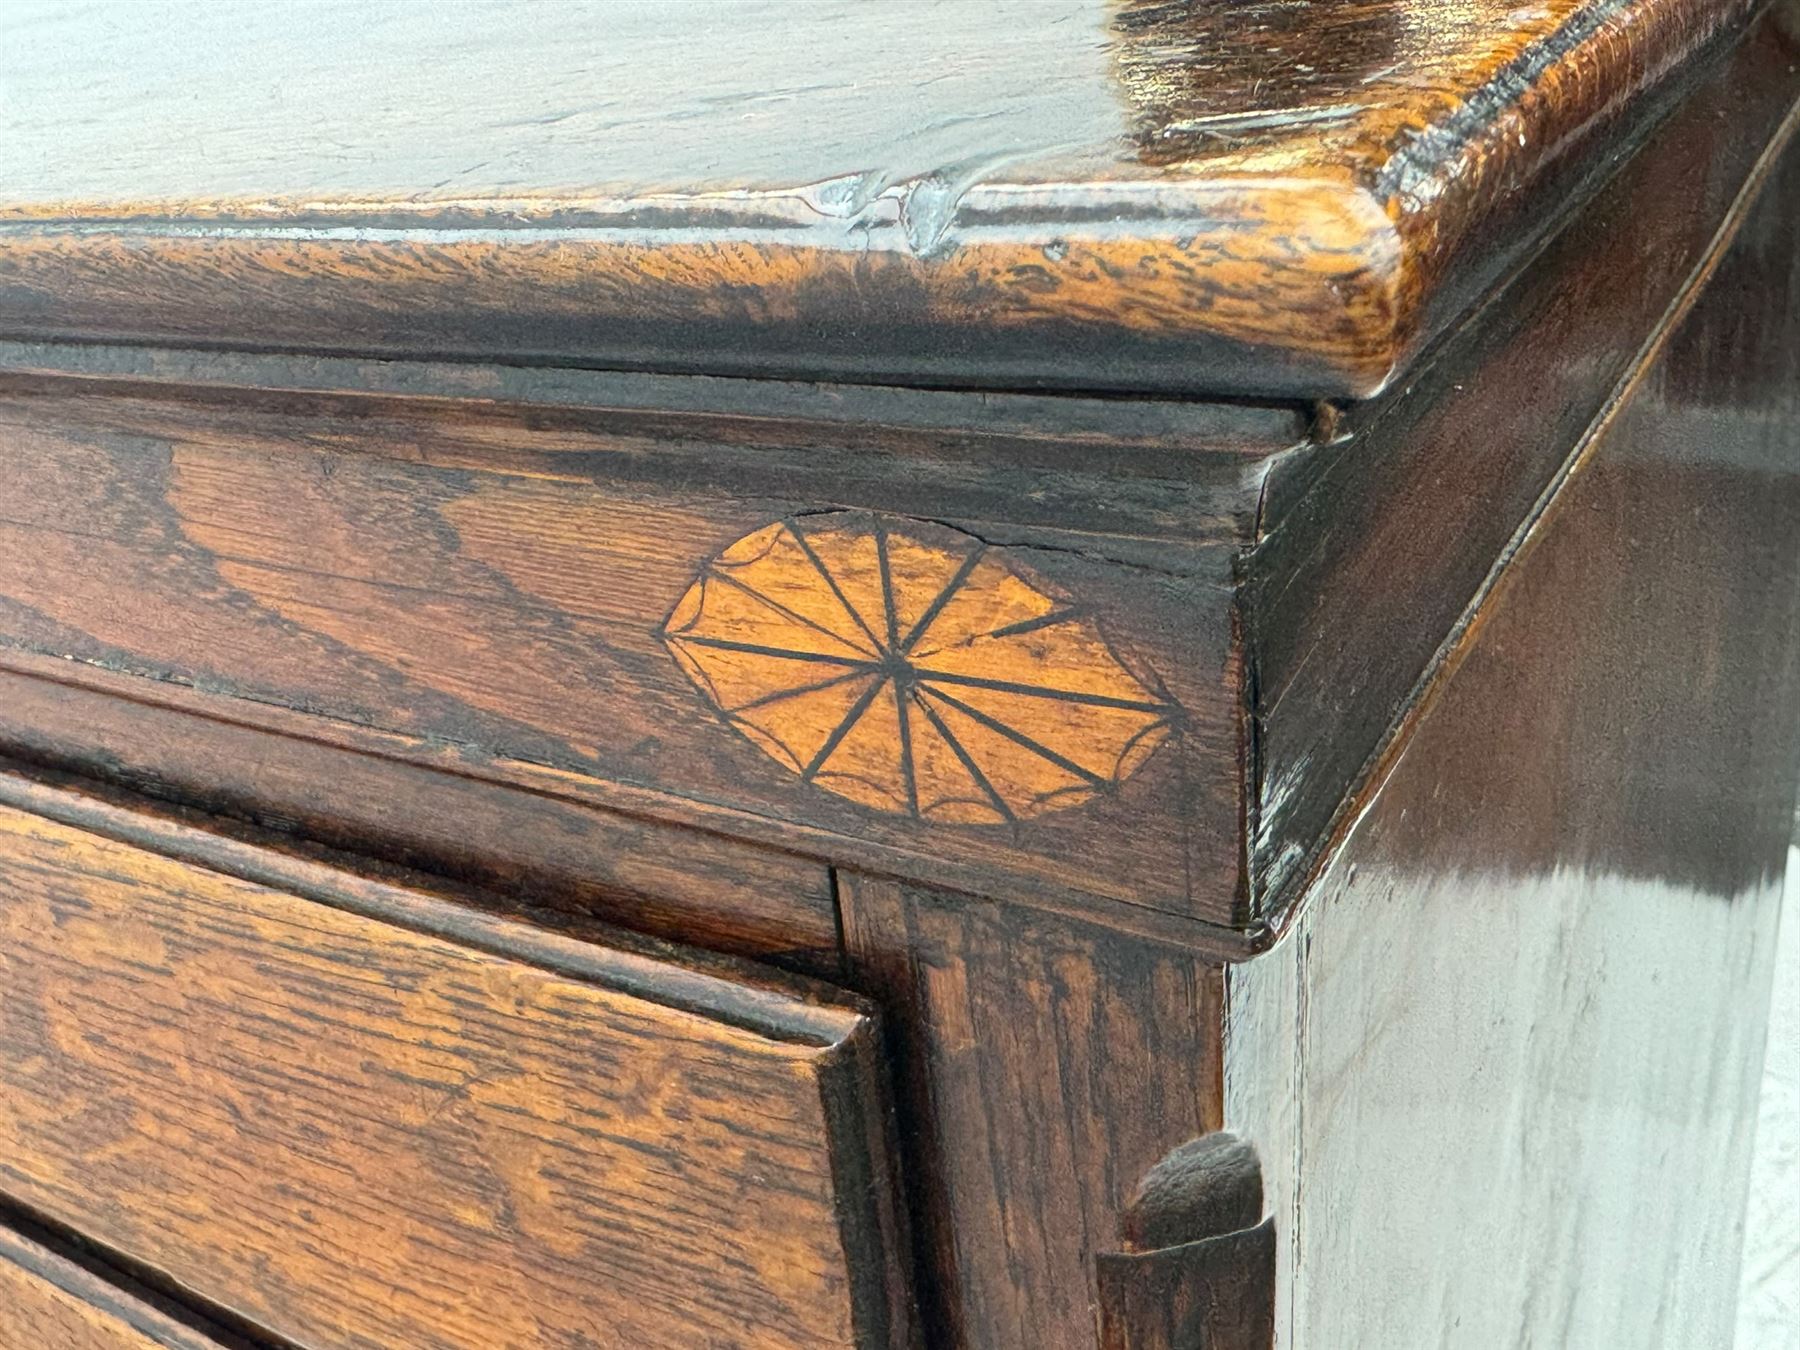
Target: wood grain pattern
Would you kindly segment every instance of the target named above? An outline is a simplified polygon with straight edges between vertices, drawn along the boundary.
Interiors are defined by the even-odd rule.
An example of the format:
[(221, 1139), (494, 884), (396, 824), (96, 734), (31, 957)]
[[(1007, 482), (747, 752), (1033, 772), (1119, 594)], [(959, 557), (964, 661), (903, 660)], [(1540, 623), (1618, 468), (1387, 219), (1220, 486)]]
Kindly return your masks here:
[(66, 1252), (9, 1227), (0, 1226), (0, 1345), (12, 1350), (249, 1350), (248, 1344), (223, 1332), (208, 1331), (190, 1317), (101, 1273)]
[(1227, 1235), (1145, 1252), (1105, 1252), (1097, 1257), (1099, 1296), (1099, 1350), (1274, 1350), (1274, 1307), (1277, 1234), (1272, 1220)]
[(725, 721), (803, 779), (872, 809), (952, 824), (1007, 824), (1074, 807), (1117, 788), (1172, 734), (1181, 716), (1154, 676), (1129, 670), (1087, 607), (975, 537), (939, 526), (889, 516), (830, 513), (777, 522), (736, 541), (711, 560), (662, 625), (662, 640)]
[[(1679, 84), (1693, 104), (1411, 385), (1351, 416), (1321, 415), (1313, 438), (1293, 409), (857, 388), (294, 356), (0, 343), (0, 661), (22, 672), (118, 690), (117, 676), (139, 676), (137, 698), (388, 760), (753, 844), (756, 875), (779, 875), (783, 853), (1091, 916), (1143, 934), (1184, 930), (1198, 946), (1240, 952), (1261, 941), (1333, 829), (1336, 813), (1464, 612), (1697, 263), (1795, 92), (1786, 39), (1765, 21), (1718, 70), (1694, 65)], [(898, 717), (864, 727), (883, 769), (835, 776), (861, 803), (819, 790), (790, 765), (720, 731), (716, 713), (671, 659), (663, 628), (699, 568), (771, 522), (823, 511), (906, 517), (913, 532), (959, 531), (1101, 618), (1105, 645), (1158, 704), (1180, 709), (1179, 734), (1127, 775), (1048, 747), (1107, 786), (1076, 810), (1030, 815), (1023, 802), (1068, 801), (1097, 784), (982, 724), (979, 731), (1021, 770), (995, 803), (944, 738), (930, 744), (954, 821), (913, 819)], [(826, 914), (818, 865), (807, 864), (789, 938), (726, 886), (716, 931), (732, 950), (817, 952)], [(556, 861), (554, 890), (646, 930), (668, 932), (709, 903), (669, 898), (671, 880), (633, 869), (642, 920)], [(380, 850), (456, 872), (485, 866), (437, 831), (390, 824), (367, 839)], [(92, 765), (98, 748), (20, 731), (18, 747)], [(108, 743), (150, 777), (176, 752), (131, 746), (123, 727)], [(849, 720), (847, 707), (802, 734), (815, 753)], [(1617, 239), (1650, 260), (1615, 288)]]
[(1452, 655), (1381, 784), (1283, 946), (1228, 973), (1227, 1102), (1231, 1128), (1255, 1134), (1286, 1252), (1281, 1343), (1295, 1350), (1361, 1345), (1629, 1345), (1671, 1350), (1730, 1344), (1777, 924), (1800, 757), (1800, 385), (1800, 155), (1789, 149), (1727, 252), (1541, 518)]
[(333, 745), (308, 737), (298, 725), (281, 730), (230, 720), (217, 700), (86, 669), (79, 684), (68, 682), (68, 662), (27, 658), (15, 651), (0, 659), (32, 670), (0, 669), (0, 738), (13, 758), (85, 776), (350, 852), (467, 882), (521, 905), (559, 908), (657, 936), (831, 978), (839, 972), (836, 901), (825, 864), (701, 830), (677, 829), (568, 796), (472, 778), (452, 764), (420, 765), (396, 757), (377, 744)]
[(1243, 568), (1242, 612), (1256, 692), (1256, 777), (1250, 841), (1251, 892), (1276, 924), (1302, 892), (1291, 884), (1320, 854), (1353, 794), (1345, 791), (1366, 769), (1452, 636), (1583, 445), (1603, 428), (1620, 395), (1642, 373), (1683, 297), (1701, 292), (1795, 130), (1800, 74), (1793, 41), (1773, 14), (1761, 22), (1527, 272), (1425, 370), (1387, 398), (1349, 410), (1330, 444), (1271, 466), (1257, 546)]
[[(384, 754), (437, 761), (470, 776), (518, 775), (531, 788), (821, 856), (907, 870), (994, 893), (1109, 901), (1179, 916), (1229, 919), (1235, 900), (1241, 714), (1228, 613), (1231, 548), (1255, 510), (1254, 451), (1241, 440), (1174, 462), (1164, 442), (1114, 443), (1101, 464), (1049, 436), (887, 430), (858, 443), (837, 423), (336, 398), (163, 399), (128, 389), (73, 396), (69, 387), (30, 382), (0, 405), (0, 648), (58, 659), (66, 681), (89, 669), (139, 676), (144, 699), (198, 689), (231, 721), (258, 723), (286, 708), (309, 714), (315, 737), (357, 729)], [(1017, 765), (1016, 822), (980, 827), (879, 813), (819, 788), (727, 729), (671, 655), (664, 625), (705, 564), (741, 538), (826, 503), (911, 516), (914, 536), (978, 539), (1047, 594), (1072, 595), (1107, 625), (1104, 640), (1086, 619), (1019, 637), (1022, 651), (1054, 633), (1096, 658), (1127, 653), (1142, 677), (1119, 670), (1105, 678), (1182, 710), (1180, 735), (1113, 790), (1123, 743), (1161, 720), (1142, 717), (1106, 760), (1080, 766), (1110, 784), (1082, 809), (1029, 819), (1029, 799), (1070, 784), (1069, 773), (993, 732), (985, 773)], [(1097, 745), (1091, 724), (1130, 710), (1060, 699), (1045, 735)], [(945, 703), (938, 716), (987, 726)], [(1180, 517), (1187, 539), (1166, 540)]]
[(901, 1080), (901, 1122), (929, 1345), (981, 1347), (1089, 1346), (1096, 1336), (1094, 1253), (1115, 1247), (1140, 1177), (1175, 1146), (1218, 1127), (1221, 1087), (1219, 1045), (1221, 970), (1176, 945), (1146, 941), (1029, 910), (904, 887), (876, 878), (840, 873), (851, 978), (887, 1009), (890, 1053)]
[[(1800, 91), (1779, 24), (1756, 23), (1668, 126), (1413, 384), (1350, 415), (1322, 417), (1309, 445), (1293, 412), (727, 381), (10, 344), (0, 409), (0, 661), (37, 675), (49, 657), (71, 682), (142, 676), (138, 697), (534, 792), (945, 887), (1093, 915), (1143, 933), (1195, 918), (1190, 940), (1217, 950), (1264, 942), (1335, 829), (1336, 815), (1464, 613), (1702, 261)], [(755, 709), (766, 752), (720, 731), (717, 708), (671, 658), (669, 621), (700, 570), (772, 523), (863, 511), (945, 553), (982, 545), (1042, 594), (1065, 596), (1100, 625), (1078, 643), (1083, 665), (1123, 664), (1129, 708), (1062, 704), (1054, 728), (928, 699), (952, 735), (882, 699), (883, 672)], [(819, 950), (825, 906), (815, 900), (789, 939), (755, 919), (718, 925), (734, 950)], [(1069, 754), (1068, 743), (1116, 751), (1140, 732), (1159, 737), (1161, 707), (1178, 709), (1167, 745), (1148, 758)], [(378, 847), (457, 869), (442, 840), (388, 831)], [(641, 928), (669, 932), (671, 901), (639, 876)], [(754, 702), (793, 687), (753, 682), (727, 701)], [(1618, 281), (1619, 246), (1648, 260)], [(1086, 797), (1081, 809), (1039, 813), (1034, 805)], [(932, 820), (912, 810), (924, 772)], [(593, 887), (557, 884), (585, 904)], [(742, 895), (720, 908), (755, 914)]]
[(1177, 1147), (1145, 1174), (1122, 1221), (1122, 1250), (1103, 1251), (1095, 1257), (1100, 1350), (1275, 1350), (1277, 1239), (1273, 1220), (1263, 1220), (1264, 1200), (1259, 1158), (1248, 1141), (1228, 1132), (1214, 1132)]
[[(361, 879), (81, 794), (6, 777), (0, 826), (0, 1191), (154, 1269), (232, 1314), (306, 1346), (892, 1345), (906, 1342), (871, 1024), (862, 1009), (822, 990), (786, 986), (746, 969), (674, 965), (670, 958), (490, 918), (389, 882)], [(206, 858), (205, 867), (150, 850), (151, 842)]]
[[(607, 24), (562, 23), (554, 10), (500, 26), (474, 9), (428, 31), (340, 6), (297, 42), (289, 19), (243, 3), (204, 16), (148, 4), (102, 20), (84, 10), (14, 6), (0, 57), (15, 114), (0, 165), (0, 328), (6, 335), (182, 341), (841, 377), (1300, 395), (1368, 394), (1541, 238), (1565, 203), (1655, 118), (1655, 98), (1711, 36), (1742, 21), (1752, 0), (1561, 0), (1523, 8), (1503, 0), (1368, 0), (1353, 6), (1076, 0), (1059, 6), (949, 5), (922, 24), (866, 6), (809, 5), (799, 14), (738, 0), (694, 24), (647, 3), (609, 6)], [(465, 98), (476, 54), (494, 99)], [(311, 54), (321, 31), (348, 51), (337, 64)], [(67, 78), (69, 50), (85, 52), (87, 79)], [(178, 78), (205, 52), (205, 77)]]

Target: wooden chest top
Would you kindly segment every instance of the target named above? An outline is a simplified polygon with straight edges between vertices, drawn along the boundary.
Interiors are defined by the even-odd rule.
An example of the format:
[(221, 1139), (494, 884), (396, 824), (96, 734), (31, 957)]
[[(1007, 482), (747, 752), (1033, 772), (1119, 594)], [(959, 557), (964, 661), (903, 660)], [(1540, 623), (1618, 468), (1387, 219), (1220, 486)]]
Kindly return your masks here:
[(847, 5), (734, 0), (705, 10), (623, 2), (596, 9), (470, 10), (454, 25), (361, 6), (49, 9), (12, 19), (0, 61), (8, 128), (0, 143), (0, 333), (184, 341), (866, 380), (1321, 397), (1370, 394), (1549, 233), (1579, 185), (1654, 118), (1657, 91), (1696, 49), (1754, 9), (1748, 0), (1385, 0), (1347, 5), (1076, 0), (1039, 4)]
[[(1242, 953), (1272, 939), (1493, 577), (1733, 222), (1790, 127), (1796, 87), (1788, 10), (1736, 0), (1552, 0), (1536, 5), (1433, 3), (947, 5), (719, 4), (700, 25), (655, 5), (485, 10), (439, 30), (357, 7), (307, 9), (342, 62), (303, 61), (292, 15), (255, 6), (9, 14), (0, 56), (0, 498), (0, 730), (49, 762), (261, 809), (359, 839), (392, 797), (480, 802), (469, 826), (409, 827), (429, 862), (504, 877), (526, 855), (570, 884), (563, 821), (600, 831), (620, 861), (573, 884), (616, 889), (732, 951), (812, 959), (835, 940), (831, 867), (855, 866)], [(253, 734), (282, 737), (284, 758), (343, 751), (330, 804), (297, 767), (283, 793), (238, 767)], [(107, 700), (154, 703), (170, 726), (149, 756)], [(643, 846), (644, 821), (679, 830), (682, 847)], [(152, 20), (167, 70), (139, 59)]]
[[(1800, 25), (1796, 0), (556, 0), (530, 5), (13, 0), (0, 29), (0, 1348), (557, 1346), (1208, 1347), (1427, 1343), (1447, 1308), (1459, 1327), (1687, 1325), (1731, 1271), (1669, 1281), (1729, 1236), (1774, 897), (1798, 757), (1774, 727), (1796, 681), (1792, 475), (1766, 472), (1794, 442)], [(1616, 1255), (1557, 1285), (1571, 1221)], [(1720, 1182), (1663, 1205), (1671, 1170)]]

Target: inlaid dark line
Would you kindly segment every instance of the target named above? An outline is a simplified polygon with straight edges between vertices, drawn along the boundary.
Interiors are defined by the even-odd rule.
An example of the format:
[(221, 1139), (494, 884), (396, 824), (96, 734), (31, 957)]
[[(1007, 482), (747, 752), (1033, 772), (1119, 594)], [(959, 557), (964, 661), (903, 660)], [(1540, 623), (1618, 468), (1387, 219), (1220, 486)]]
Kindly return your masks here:
[(879, 657), (879, 650), (865, 651), (850, 640), (782, 603), (766, 595), (735, 577), (723, 572), (709, 571), (708, 578), (729, 584), (787, 619), (814, 630), (841, 645), (870, 657)]
[(921, 710), (950, 747), (978, 787), (985, 792), (997, 809), (1008, 823), (1017, 823), (1017, 817), (952, 731), (922, 697), (915, 693), (914, 698)]
[(1167, 716), (1175, 710), (1171, 705), (1118, 698), (1104, 695), (1057, 689), (983, 677), (936, 671), (922, 666), (914, 668), (916, 678), (921, 682), (944, 683), (1101, 707), (1155, 713)]
[(926, 692), (991, 730), (1003, 736), (1054, 765), (1087, 781), (1094, 787), (1104, 790), (1112, 787), (1112, 781), (1080, 765), (1021, 732), (941, 691), (931, 690)]
[(1156, 731), (1173, 729), (1173, 719), (1166, 717), (1147, 724), (1131, 736), (1119, 750), (1116, 761), (1115, 777), (1130, 752), (1147, 737)]
[(1077, 607), (1065, 607), (1034, 618), (996, 629), (982, 636), (989, 639), (1001, 639), (1025, 634), (1083, 617), (1087, 611)]
[(700, 688), (702, 693), (716, 706), (723, 707), (723, 699), (714, 682), (692, 655), (681, 651), (678, 640), (665, 634), (663, 639), (670, 647), (680, 669)]
[(861, 659), (785, 649), (715, 637), (682, 633), (664, 635), (672, 642), (783, 659), (826, 664), (872, 671), (879, 669), (879, 663)]
[(915, 818), (919, 816), (918, 797), (914, 753), (908, 706), (910, 699), (896, 679), (893, 684), (902, 754), (902, 767), (909, 809)]
[(979, 544), (965, 557), (956, 572), (915, 623), (901, 646), (901, 651), (910, 652), (966, 581), (987, 550), (985, 544)]
[(898, 618), (888, 550), (888, 537), (884, 526), (878, 520), (875, 525), (875, 533), (879, 574), (881, 580), (887, 637), (887, 651), (898, 651)]
[(826, 568), (795, 521), (784, 522), (804, 553), (848, 614), (869, 638), (878, 651), (884, 650), (882, 643), (848, 599), (837, 581)]
[(707, 586), (712, 574), (709, 570), (702, 572), (696, 583), (700, 593), (699, 603), (695, 606), (692, 616), (678, 629), (669, 628), (669, 624), (686, 600), (685, 593), (658, 631), (665, 639), (685, 634), (699, 622), (704, 612)]
[(802, 779), (810, 781), (828, 759), (855, 724), (866, 712), (888, 681), (884, 677), (873, 682), (869, 690), (860, 696), (837, 727), (831, 733), (801, 774)]
[(827, 690), (853, 681), (871, 678), (873, 671), (856, 669), (816, 683), (766, 694), (736, 707), (721, 709), (730, 715), (734, 715), (802, 695)]

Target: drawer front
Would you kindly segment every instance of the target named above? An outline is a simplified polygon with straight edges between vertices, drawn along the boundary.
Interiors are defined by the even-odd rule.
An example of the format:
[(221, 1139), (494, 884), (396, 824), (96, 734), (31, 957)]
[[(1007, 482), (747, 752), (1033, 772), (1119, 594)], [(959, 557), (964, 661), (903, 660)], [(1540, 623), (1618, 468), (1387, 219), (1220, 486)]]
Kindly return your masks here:
[(67, 1255), (9, 1228), (0, 1225), (0, 1345), (12, 1350), (247, 1350), (242, 1341), (210, 1335), (194, 1323), (117, 1284)]
[(13, 754), (231, 815), (270, 823), (275, 828), (362, 855), (386, 857), (435, 874), (455, 877), (523, 902), (552, 900), (572, 912), (619, 919), (633, 930), (815, 974), (838, 970), (837, 912), (829, 870), (823, 863), (721, 836), (656, 824), (560, 796), (515, 791), (460, 774), (245, 726), (208, 715), (206, 695), (187, 694), (185, 707), (133, 700), (137, 678), (84, 671), (98, 689), (62, 681), (64, 661), (49, 661), (31, 675), (0, 668), (0, 742)]
[(888, 1343), (901, 1337), (870, 1021), (858, 1007), (828, 995), (559, 934), (61, 791), (9, 779), (0, 792), (0, 1016), (0, 1190), (239, 1316), (305, 1347), (803, 1346)]

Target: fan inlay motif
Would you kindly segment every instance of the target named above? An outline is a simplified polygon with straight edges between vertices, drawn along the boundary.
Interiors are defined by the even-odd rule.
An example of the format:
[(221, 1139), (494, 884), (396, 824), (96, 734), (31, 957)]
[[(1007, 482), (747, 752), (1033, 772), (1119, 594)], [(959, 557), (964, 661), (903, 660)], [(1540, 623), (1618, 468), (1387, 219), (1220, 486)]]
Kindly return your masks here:
[(1053, 585), (972, 536), (939, 525), (857, 513), (835, 513), (778, 521), (737, 541), (712, 560), (671, 612), (660, 634), (682, 669), (721, 715), (763, 751), (811, 783), (869, 808), (940, 822), (983, 824), (1016, 822), (1082, 803), (1123, 783), (1168, 737), (1180, 716), (1175, 704), (1122, 663), (1088, 612)]

